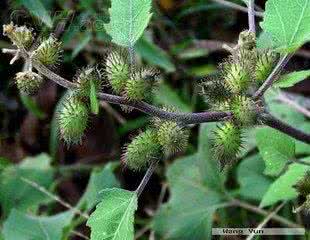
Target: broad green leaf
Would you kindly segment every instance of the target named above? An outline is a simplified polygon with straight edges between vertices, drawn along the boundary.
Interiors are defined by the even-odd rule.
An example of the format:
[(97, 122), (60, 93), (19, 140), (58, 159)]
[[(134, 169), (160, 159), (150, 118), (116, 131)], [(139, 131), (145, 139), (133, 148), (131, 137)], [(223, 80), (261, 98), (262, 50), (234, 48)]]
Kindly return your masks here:
[(259, 36), (257, 39), (256, 44), (257, 48), (262, 49), (272, 49), (276, 48), (275, 42), (273, 40), (271, 34), (268, 33), (263, 31)]
[(99, 113), (99, 102), (97, 96), (97, 91), (94, 83), (91, 79), (90, 86), (91, 84), (90, 93), (90, 104), (92, 113), (97, 114)]
[(64, 228), (69, 225), (71, 221), (73, 216), (73, 212), (66, 212), (62, 213), (52, 216), (47, 217), (26, 215), (26, 214), (13, 209), (7, 219), (4, 223), (3, 232), (5, 240), (29, 240), (33, 239), (38, 240), (61, 240), (62, 238)]
[(268, 188), (272, 182), (272, 180), (263, 174), (264, 168), (265, 168), (264, 163), (262, 159), (259, 155), (257, 155), (244, 159), (239, 165), (237, 171), (237, 175), (238, 181), (240, 185), (238, 192), (241, 196), (248, 199), (261, 201)]
[(150, 64), (158, 66), (164, 69), (168, 72), (173, 72), (175, 71), (175, 67), (173, 63), (171, 61), (169, 56), (165, 51), (158, 47), (153, 43), (145, 37), (141, 37), (135, 46), (135, 49), (138, 54)]
[(154, 101), (158, 104), (165, 106), (172, 106), (177, 108), (178, 110), (186, 112), (191, 112), (191, 108), (190, 105), (185, 102), (184, 101), (178, 94), (178, 93), (167, 84), (165, 83), (161, 83), (163, 84), (160, 84), (159, 88), (154, 97)]
[(261, 25), (264, 31), (268, 32), (272, 37), (277, 47), (281, 50), (288, 52), (293, 52), (306, 42), (310, 40), (310, 27), (309, 23), (310, 13), (310, 0), (268, 0), (265, 8), (264, 19)]
[(35, 16), (44, 23), (50, 28), (52, 28), (53, 24), (53, 23), (48, 11), (43, 4), (41, 0), (19, 0), (19, 2), (25, 6), (29, 11), (29, 12)]
[(150, 13), (152, 0), (111, 0), (111, 8), (109, 9), (110, 17), (110, 22), (105, 25), (107, 33), (112, 37), (112, 41), (117, 44), (126, 47), (133, 47), (135, 43), (141, 36), (143, 32), (147, 26), (152, 14)]
[(134, 214), (137, 208), (137, 193), (115, 188), (113, 189), (104, 190), (102, 194), (102, 201), (97, 206), (95, 211), (91, 215), (87, 222), (87, 226), (91, 227), (91, 240), (125, 240), (134, 240)]
[(20, 93), (20, 97), (23, 104), (27, 109), (28, 110), (35, 116), (39, 119), (43, 119), (45, 118), (45, 114), (40, 108), (36, 102), (29, 96), (21, 94)]
[(282, 88), (286, 88), (291, 87), (300, 82), (304, 80), (310, 76), (310, 70), (306, 70), (302, 71), (297, 71), (287, 74), (283, 75), (275, 84), (274, 86), (276, 86)]
[(206, 123), (200, 125), (198, 142), (199, 142), (198, 148), (197, 159), (199, 166), (200, 173), (206, 184), (211, 187), (220, 191), (223, 190), (225, 181), (226, 175), (225, 171), (221, 172), (219, 166), (218, 162), (213, 158), (211, 142), (213, 132), (216, 128), (216, 123)]
[(47, 154), (42, 154), (35, 157), (31, 157), (27, 158), (18, 165), (12, 165), (4, 169), (0, 174), (0, 196), (0, 202), (3, 211), (5, 215), (8, 215), (11, 209), (15, 208), (21, 211), (35, 211), (39, 204), (49, 202), (50, 198), (36, 189), (32, 186), (22, 180), (24, 178), (32, 181), (47, 189), (51, 187), (53, 180), (53, 173), (52, 169), (50, 165), (50, 158)]
[(211, 239), (211, 231), (214, 213), (217, 208), (219, 208), (222, 202), (221, 195), (214, 191), (205, 184), (203, 178), (201, 177), (198, 163), (197, 154), (178, 160), (169, 167), (167, 174), (168, 182), (170, 186), (171, 196), (167, 204), (162, 205), (153, 222), (153, 228), (159, 237), (158, 239), (173, 240), (202, 240)]
[(90, 209), (96, 205), (101, 200), (100, 197), (100, 193), (107, 188), (120, 187), (119, 181), (116, 178), (113, 172), (117, 164), (111, 163), (110, 163), (100, 170), (96, 169), (95, 168), (92, 172), (85, 192), (82, 197), (78, 205), (82, 206), (85, 204), (86, 209)]
[[(295, 164), (291, 164), (286, 172), (272, 183), (263, 198), (261, 202), (260, 206), (263, 207), (269, 206), (279, 201), (286, 200), (290, 200), (296, 198), (298, 195), (293, 186), (294, 185), (303, 177), (306, 172), (310, 170), (310, 166), (308, 166), (303, 164), (293, 163)], [(301, 160), (306, 161), (310, 163), (310, 158), (306, 158)]]
[(293, 139), (287, 135), (276, 130), (268, 127), (267, 127), (257, 129), (256, 134), (257, 145), (260, 153), (265, 162), (266, 168), (264, 173), (268, 175), (278, 175), (283, 169), (288, 162), (289, 161), (294, 159), (295, 153), (295, 143)]

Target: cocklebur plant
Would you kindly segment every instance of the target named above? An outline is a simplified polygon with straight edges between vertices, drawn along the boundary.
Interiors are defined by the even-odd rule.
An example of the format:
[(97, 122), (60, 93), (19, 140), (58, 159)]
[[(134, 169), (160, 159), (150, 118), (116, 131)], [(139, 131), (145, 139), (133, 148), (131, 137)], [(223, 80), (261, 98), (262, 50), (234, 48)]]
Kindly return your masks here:
[(295, 214), (297, 212), (304, 211), (308, 213), (310, 212), (310, 171), (307, 171), (303, 177), (293, 186), (298, 193), (304, 200), (304, 201), (300, 206), (295, 209), (294, 210)]

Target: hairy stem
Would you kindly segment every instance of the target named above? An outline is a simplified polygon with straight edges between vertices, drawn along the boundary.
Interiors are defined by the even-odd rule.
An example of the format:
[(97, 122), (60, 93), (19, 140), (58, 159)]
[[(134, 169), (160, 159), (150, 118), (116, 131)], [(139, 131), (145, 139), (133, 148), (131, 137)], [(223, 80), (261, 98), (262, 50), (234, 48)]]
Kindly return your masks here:
[(248, 3), (248, 15), (249, 31), (255, 33), (256, 33), (255, 18), (255, 14), (254, 7), (255, 5), (254, 0), (249, 0)]
[(147, 170), (147, 171), (144, 176), (140, 184), (136, 190), (137, 191), (135, 191), (138, 197), (140, 196), (143, 191), (145, 187), (149, 181), (151, 177), (155, 170), (158, 163), (158, 161), (153, 161)]
[[(233, 9), (247, 13), (248, 11), (248, 9), (247, 8), (235, 3), (229, 1), (223, 0), (212, 0), (212, 1), (220, 4), (229, 8)], [(263, 13), (262, 12), (254, 11), (254, 14), (259, 17), (263, 17)]]

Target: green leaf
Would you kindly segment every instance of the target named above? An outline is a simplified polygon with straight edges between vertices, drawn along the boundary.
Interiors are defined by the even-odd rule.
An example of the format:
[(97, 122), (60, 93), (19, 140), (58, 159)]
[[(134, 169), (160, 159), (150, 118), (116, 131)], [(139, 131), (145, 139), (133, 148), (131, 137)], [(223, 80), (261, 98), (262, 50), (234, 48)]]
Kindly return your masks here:
[(41, 154), (36, 157), (29, 157), (22, 161), (20, 164), (7, 167), (0, 173), (0, 193), (6, 193), (4, 194), (0, 194), (0, 203), (5, 215), (8, 215), (11, 209), (15, 208), (21, 211), (35, 211), (39, 204), (48, 202), (51, 199), (36, 189), (32, 186), (22, 180), (22, 178), (28, 179), (34, 182), (47, 189), (51, 187), (53, 180), (53, 172), (50, 166), (50, 162), (51, 160), (49, 156), (45, 154)]
[(48, 26), (50, 28), (51, 28), (53, 27), (53, 23), (48, 11), (43, 4), (41, 0), (19, 0), (21, 4), (23, 4), (29, 11), (29, 12), (35, 16)]
[(282, 88), (286, 88), (294, 86), (295, 84), (304, 80), (310, 76), (310, 70), (306, 70), (302, 71), (296, 71), (282, 76), (275, 84), (275, 86)]
[(79, 40), (77, 45), (74, 49), (71, 56), (71, 60), (73, 60), (87, 45), (91, 40), (92, 38), (91, 33), (85, 33), (87, 34), (83, 34), (83, 35), (80, 40)]
[(99, 101), (97, 97), (97, 90), (93, 81), (91, 79), (90, 85), (91, 89), (90, 87), (90, 104), (92, 113), (97, 114), (99, 113)]
[(110, 163), (100, 170), (96, 169), (95, 168), (92, 172), (85, 192), (80, 200), (78, 205), (80, 205), (80, 206), (85, 204), (86, 209), (90, 209), (92, 208), (101, 200), (99, 196), (102, 191), (108, 188), (119, 187), (120, 187), (119, 181), (116, 178), (113, 172), (118, 164), (112, 163)]
[(243, 198), (254, 200), (261, 201), (268, 188), (272, 182), (272, 180), (263, 174), (264, 168), (265, 168), (264, 163), (262, 159), (259, 155), (257, 155), (244, 159), (239, 165), (237, 171), (237, 175), (238, 181), (240, 185), (238, 192)]
[[(294, 185), (303, 177), (306, 172), (310, 170), (310, 166), (307, 166), (302, 164), (294, 163), (295, 164), (291, 164), (286, 172), (272, 183), (263, 198), (261, 202), (260, 207), (264, 207), (269, 206), (279, 201), (286, 200), (290, 200), (296, 198), (298, 195), (293, 186)], [(306, 158), (302, 160), (310, 163), (310, 158)]]
[(158, 104), (165, 106), (172, 106), (177, 108), (178, 110), (186, 112), (191, 112), (191, 108), (190, 105), (183, 101), (176, 91), (169, 86), (169, 85), (165, 83), (161, 83), (163, 84), (160, 84), (159, 88), (156, 92), (155, 96), (154, 97), (154, 101)]
[(171, 189), (171, 196), (169, 202), (161, 206), (160, 210), (155, 217), (153, 223), (153, 228), (160, 237), (157, 239), (174, 240), (200, 240), (211, 239), (211, 231), (213, 219), (213, 215), (216, 209), (220, 207), (221, 201), (221, 195), (205, 185), (204, 180), (201, 176), (198, 163), (197, 163), (199, 156), (193, 155), (188, 157), (180, 159), (173, 163), (169, 168), (167, 174), (168, 182)]
[(281, 50), (288, 52), (293, 52), (306, 42), (310, 40), (310, 27), (309, 23), (310, 13), (310, 0), (268, 0), (266, 4), (263, 23), (262, 21), (261, 26), (266, 32), (270, 33), (277, 47)]
[(268, 33), (263, 31), (259, 36), (257, 39), (256, 44), (257, 48), (262, 49), (272, 49), (276, 48), (275, 42), (273, 40), (271, 34)]
[(6, 240), (28, 240), (32, 239), (39, 240), (61, 240), (62, 238), (64, 228), (69, 225), (71, 221), (73, 216), (73, 212), (66, 212), (62, 213), (52, 216), (47, 217), (43, 217), (27, 215), (18, 211), (13, 209), (10, 214), (8, 218), (4, 223), (3, 233)]
[(152, 42), (146, 39), (146, 37), (141, 37), (139, 41), (136, 43), (135, 48), (138, 54), (150, 64), (158, 66), (164, 69), (168, 72), (173, 72), (175, 71), (175, 67), (173, 63), (171, 61), (169, 56), (165, 51), (158, 47)]
[(134, 240), (134, 214), (137, 208), (137, 193), (115, 188), (113, 189), (104, 190), (102, 196), (103, 194), (102, 202), (98, 204), (95, 211), (91, 215), (87, 222), (87, 226), (91, 227), (91, 240), (103, 240), (101, 239), (110, 240)]
[(107, 33), (112, 37), (112, 41), (117, 44), (126, 47), (133, 47), (135, 43), (141, 36), (143, 32), (147, 26), (152, 14), (150, 13), (152, 0), (126, 0), (128, 1), (120, 0), (112, 0), (111, 4), (111, 8), (109, 9), (110, 17), (110, 22), (105, 25)]
[(274, 129), (267, 127), (257, 129), (256, 135), (257, 145), (260, 153), (265, 162), (266, 168), (264, 173), (268, 175), (278, 175), (283, 169), (289, 160), (293, 160), (295, 155), (295, 143), (293, 139), (287, 135), (280, 132)]
[[(310, 149), (309, 144), (299, 141), (296, 140), (296, 154), (305, 154), (310, 155)], [(310, 133), (310, 122), (308, 122), (310, 121), (306, 122), (300, 125), (298, 125), (298, 128), (307, 133)]]
[(20, 94), (20, 97), (23, 104), (27, 109), (28, 110), (35, 116), (39, 119), (43, 119), (45, 118), (45, 114), (40, 108), (36, 102), (29, 96), (22, 94)]

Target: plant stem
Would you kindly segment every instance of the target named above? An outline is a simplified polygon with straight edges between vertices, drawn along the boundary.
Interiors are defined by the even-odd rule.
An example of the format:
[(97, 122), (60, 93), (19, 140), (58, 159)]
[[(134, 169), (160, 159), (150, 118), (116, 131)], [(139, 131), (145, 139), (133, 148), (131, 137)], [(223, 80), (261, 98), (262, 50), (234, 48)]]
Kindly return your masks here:
[[(240, 11), (247, 13), (248, 11), (248, 9), (247, 8), (242, 6), (238, 4), (233, 3), (225, 0), (212, 0), (212, 1), (220, 4), (229, 8), (230, 8)], [(262, 12), (254, 11), (254, 14), (259, 17), (263, 17), (263, 13)]]
[(258, 99), (262, 97), (265, 92), (269, 89), (277, 78), (279, 74), (283, 69), (286, 65), (292, 56), (292, 54), (285, 54), (279, 61), (278, 63), (267, 79), (263, 84), (255, 93), (253, 97), (255, 98), (253, 99)]
[(158, 161), (153, 161), (147, 170), (147, 171), (144, 176), (140, 184), (136, 190), (137, 191), (135, 191), (138, 197), (140, 196), (143, 191), (145, 187), (149, 181), (151, 177), (155, 170), (158, 163)]
[(254, 0), (248, 0), (248, 15), (249, 31), (255, 33), (256, 33), (255, 18), (255, 14), (254, 7), (255, 5)]

